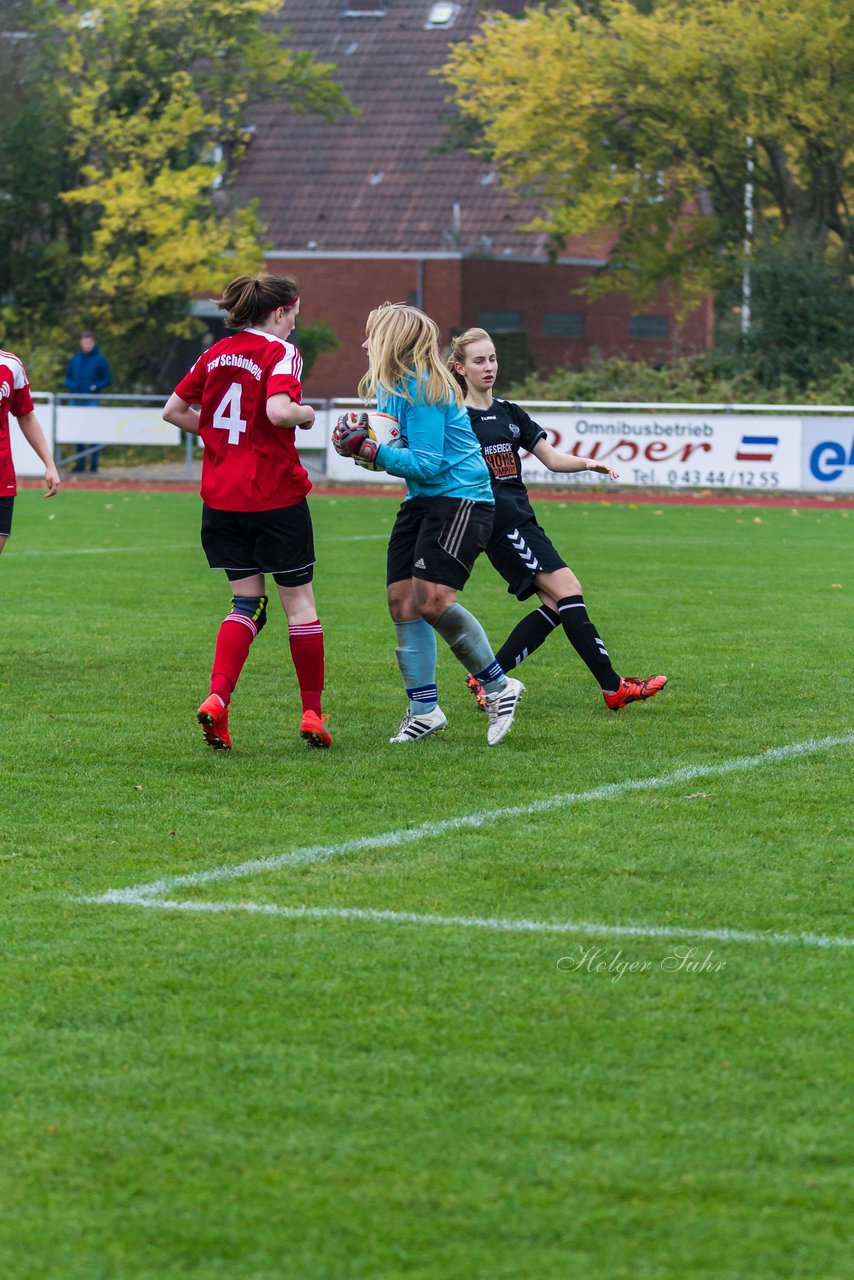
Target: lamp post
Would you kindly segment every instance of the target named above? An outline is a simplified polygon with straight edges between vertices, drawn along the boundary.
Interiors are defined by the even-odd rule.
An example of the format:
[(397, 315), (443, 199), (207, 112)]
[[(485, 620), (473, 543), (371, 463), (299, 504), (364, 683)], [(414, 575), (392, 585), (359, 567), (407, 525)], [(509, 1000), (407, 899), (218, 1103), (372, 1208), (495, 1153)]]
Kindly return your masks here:
[(751, 311), (751, 260), (753, 229), (753, 201), (754, 193), (753, 180), (754, 164), (752, 135), (747, 135), (746, 176), (744, 191), (744, 205), (745, 235), (743, 249), (741, 326), (741, 335), (745, 335), (750, 331)]

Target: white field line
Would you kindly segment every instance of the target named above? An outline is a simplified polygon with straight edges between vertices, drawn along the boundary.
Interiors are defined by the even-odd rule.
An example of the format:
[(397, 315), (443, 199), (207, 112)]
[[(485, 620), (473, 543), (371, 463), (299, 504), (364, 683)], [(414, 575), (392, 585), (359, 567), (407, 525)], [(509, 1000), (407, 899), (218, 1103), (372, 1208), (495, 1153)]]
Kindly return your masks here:
[[(738, 757), (716, 764), (687, 766), (656, 777), (626, 780), (583, 791), (554, 796), (524, 804), (473, 813), (328, 845), (318, 845), (218, 868), (170, 877), (141, 885), (76, 899), (95, 904), (119, 904), (203, 911), (241, 910), (286, 916), (335, 916), (420, 923), (466, 924), (471, 927), (551, 932), (607, 932), (637, 936), (683, 936), (678, 929), (648, 925), (617, 926), (519, 921), (505, 921), (463, 917), (434, 917), (392, 912), (360, 912), (355, 909), (331, 909), (285, 908), (255, 904), (177, 902), (163, 897), (175, 889), (234, 879), (286, 867), (321, 863), (366, 849), (396, 848), (468, 828), (480, 828), (505, 819), (550, 812), (601, 799), (611, 799), (624, 795), (776, 764), (854, 744), (854, 732), (840, 737), (812, 739), (775, 748), (757, 755)], [(848, 946), (849, 939), (823, 939), (811, 934), (787, 935), (752, 934), (729, 930), (705, 930), (685, 929), (684, 936), (717, 938), (723, 936), (753, 941), (810, 941), (812, 945)]]
[(198, 549), (198, 543), (192, 544), (156, 545), (121, 547), (95, 547), (71, 549), (31, 550), (14, 551), (9, 555), (9, 559), (25, 557), (69, 556), (129, 553), (146, 553), (166, 551), (182, 551)]
[[(779, 945), (799, 944), (823, 948), (846, 948), (854, 946), (854, 939), (809, 933), (791, 934), (719, 928), (706, 929), (681, 926), (631, 925), (613, 925), (583, 921), (550, 922), (496, 917), (443, 916), (435, 914), (359, 908), (288, 907), (252, 902), (204, 902), (155, 898), (140, 898), (133, 901), (135, 906), (198, 913), (229, 913), (240, 912), (304, 920), (331, 919), (478, 929), (513, 933), (576, 934), (616, 937), (696, 939), (721, 942), (768, 943)], [(82, 899), (91, 902), (104, 899)]]
[[(69, 549), (27, 550), (6, 552), (4, 558), (65, 556), (140, 553), (171, 551), (200, 550), (200, 543), (190, 544), (156, 545), (121, 547), (96, 547)], [(372, 540), (388, 540), (389, 532), (355, 536), (345, 535), (322, 539), (323, 542), (352, 542)]]

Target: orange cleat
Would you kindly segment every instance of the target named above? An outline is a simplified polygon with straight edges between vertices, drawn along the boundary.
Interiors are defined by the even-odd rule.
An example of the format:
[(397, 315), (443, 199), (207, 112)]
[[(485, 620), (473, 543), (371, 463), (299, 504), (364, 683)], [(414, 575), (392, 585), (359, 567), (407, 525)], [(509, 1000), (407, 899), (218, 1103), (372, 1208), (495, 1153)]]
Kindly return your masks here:
[(327, 716), (308, 709), (303, 715), (300, 726), (300, 735), (311, 748), (326, 749), (332, 745), (332, 739), (325, 723)]
[(197, 719), (202, 727), (205, 740), (214, 750), (231, 750), (232, 744), (228, 726), (228, 709), (218, 694), (211, 694), (200, 706), (197, 713)]
[(476, 700), (479, 710), (486, 711), (486, 695), (483, 685), (478, 682), (474, 675), (468, 673), (466, 683), (468, 688)]
[(613, 693), (603, 692), (603, 698), (608, 708), (616, 711), (633, 702), (653, 698), (667, 683), (667, 676), (658, 675), (644, 680), (628, 677), (621, 678), (619, 689)]

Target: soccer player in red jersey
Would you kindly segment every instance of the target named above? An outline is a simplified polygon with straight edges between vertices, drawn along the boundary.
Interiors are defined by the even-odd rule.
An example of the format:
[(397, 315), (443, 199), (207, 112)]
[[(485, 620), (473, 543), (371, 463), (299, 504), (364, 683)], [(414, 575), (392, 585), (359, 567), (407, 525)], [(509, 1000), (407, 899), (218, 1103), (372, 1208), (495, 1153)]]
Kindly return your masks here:
[(312, 587), (315, 558), (312, 525), (306, 496), (312, 486), (295, 448), (295, 428), (311, 428), (315, 410), (301, 403), (301, 356), (288, 340), (300, 309), (299, 288), (293, 277), (239, 276), (227, 285), (217, 305), (228, 313), (227, 326), (238, 331), (209, 347), (179, 383), (163, 409), (163, 419), (203, 439), (201, 539), (210, 567), (224, 570), (233, 590), (232, 608), (218, 630), (209, 694), (196, 713), (207, 742), (216, 749), (231, 749), (228, 706), (253, 640), (266, 623), (265, 573), (273, 576), (288, 620), (291, 652), (302, 698), (301, 736), (311, 747), (328, 748), (332, 741), (320, 707), (324, 678), (324, 643)]
[(21, 360), (11, 352), (0, 350), (0, 553), (11, 535), (13, 509), (17, 486), (12, 457), (9, 421), (10, 413), (17, 418), (22, 433), (45, 466), (46, 497), (52, 497), (58, 492), (61, 481), (43, 431), (35, 412), (25, 368)]

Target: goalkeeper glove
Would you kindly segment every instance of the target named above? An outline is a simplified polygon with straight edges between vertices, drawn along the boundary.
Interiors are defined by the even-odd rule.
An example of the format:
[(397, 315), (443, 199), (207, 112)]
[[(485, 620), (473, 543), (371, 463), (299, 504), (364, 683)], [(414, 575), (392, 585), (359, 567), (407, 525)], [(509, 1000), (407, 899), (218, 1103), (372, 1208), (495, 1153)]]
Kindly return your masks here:
[(380, 470), (376, 462), (377, 453), (380, 446), (369, 434), (367, 413), (350, 412), (340, 417), (332, 433), (332, 443), (335, 450), (341, 457), (351, 457), (358, 465), (370, 470)]

